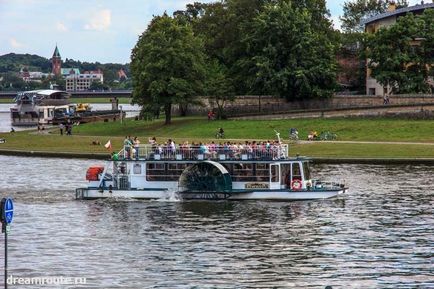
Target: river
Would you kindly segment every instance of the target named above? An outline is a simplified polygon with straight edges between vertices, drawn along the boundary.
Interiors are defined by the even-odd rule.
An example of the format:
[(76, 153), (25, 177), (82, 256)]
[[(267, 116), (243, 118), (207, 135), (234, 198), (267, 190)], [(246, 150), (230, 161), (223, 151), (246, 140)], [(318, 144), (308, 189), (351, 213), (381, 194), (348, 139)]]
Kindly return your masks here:
[[(74, 201), (74, 188), (85, 186), (84, 176), (87, 166), (104, 163), (96, 160), (72, 160), (0, 156), (2, 175), (0, 182), (0, 194), (11, 196), (15, 202), (15, 214), (9, 239), (9, 273), (15, 277), (60, 276), (86, 278), (86, 286), (63, 286), (62, 288), (322, 288), (328, 285), (337, 288), (434, 288), (433, 256), (434, 232), (434, 206), (433, 167), (420, 165), (313, 165), (313, 172), (318, 178), (333, 179), (345, 179), (350, 188), (348, 193), (339, 198), (321, 201), (281, 202), (251, 201), (190, 201), (180, 202), (158, 201), (114, 200)], [(0, 255), (3, 254), (3, 242), (0, 242)], [(30, 284), (27, 288), (39, 288)]]

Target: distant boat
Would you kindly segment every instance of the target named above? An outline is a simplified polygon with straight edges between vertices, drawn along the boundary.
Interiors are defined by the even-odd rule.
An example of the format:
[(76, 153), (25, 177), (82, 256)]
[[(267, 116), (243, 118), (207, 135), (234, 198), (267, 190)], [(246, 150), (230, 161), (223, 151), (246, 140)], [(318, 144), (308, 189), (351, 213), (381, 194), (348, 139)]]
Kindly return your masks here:
[(70, 112), (75, 105), (71, 105), (69, 100), (71, 95), (65, 91), (51, 90), (38, 90), (19, 92), (15, 98), (16, 105), (11, 108), (11, 118), (12, 126), (35, 126), (39, 124), (49, 124), (54, 117), (55, 109), (61, 109)]
[[(91, 111), (89, 104), (76, 104), (70, 103), (70, 99), (71, 95), (67, 92), (59, 90), (49, 90), (41, 90), (27, 91), (18, 93), (15, 99), (16, 105), (11, 108), (11, 120), (12, 126), (30, 126), (45, 125), (71, 122), (80, 123), (95, 121), (102, 121), (117, 120), (121, 115), (121, 110), (113, 110)], [(122, 117), (125, 117), (125, 112), (122, 112)]]

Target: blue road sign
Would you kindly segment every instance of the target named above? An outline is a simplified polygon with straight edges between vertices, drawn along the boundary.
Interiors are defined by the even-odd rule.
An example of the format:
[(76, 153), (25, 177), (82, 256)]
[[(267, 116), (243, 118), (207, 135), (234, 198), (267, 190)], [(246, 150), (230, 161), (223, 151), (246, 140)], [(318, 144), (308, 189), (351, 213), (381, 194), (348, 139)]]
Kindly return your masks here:
[(14, 208), (12, 199), (7, 198), (4, 204), (3, 213), (4, 211), (4, 219), (5, 223), (9, 224), (12, 222), (13, 218), (13, 216)]

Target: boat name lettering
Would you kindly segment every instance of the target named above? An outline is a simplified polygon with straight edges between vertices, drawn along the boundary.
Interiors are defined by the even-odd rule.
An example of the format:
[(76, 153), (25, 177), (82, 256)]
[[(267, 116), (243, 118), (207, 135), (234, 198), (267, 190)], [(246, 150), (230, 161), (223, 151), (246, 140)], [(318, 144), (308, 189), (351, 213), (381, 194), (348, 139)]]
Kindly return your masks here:
[(245, 188), (248, 189), (267, 189), (269, 188), (269, 184), (265, 183), (247, 183), (246, 185), (245, 183)]

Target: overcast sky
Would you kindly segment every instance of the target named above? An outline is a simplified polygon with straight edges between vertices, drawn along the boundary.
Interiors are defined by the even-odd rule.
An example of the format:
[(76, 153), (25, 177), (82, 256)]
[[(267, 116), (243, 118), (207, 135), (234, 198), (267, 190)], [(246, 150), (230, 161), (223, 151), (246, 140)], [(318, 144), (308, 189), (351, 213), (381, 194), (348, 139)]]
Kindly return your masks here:
[[(0, 55), (12, 52), (17, 53), (31, 53), (50, 58), (57, 43), (62, 59), (69, 58), (82, 61), (108, 63), (106, 62), (123, 63), (129, 62), (131, 50), (137, 41), (138, 37), (146, 28), (153, 15), (161, 15), (165, 10), (170, 14), (176, 10), (183, 9), (186, 4), (195, 2), (193, 0), (0, 0)], [(331, 13), (335, 26), (339, 27), (338, 17), (342, 12), (342, 4), (345, 0), (327, 0), (327, 6)], [(413, 5), (421, 1), (410, 0)], [(210, 0), (197, 0), (201, 2), (213, 2)]]

